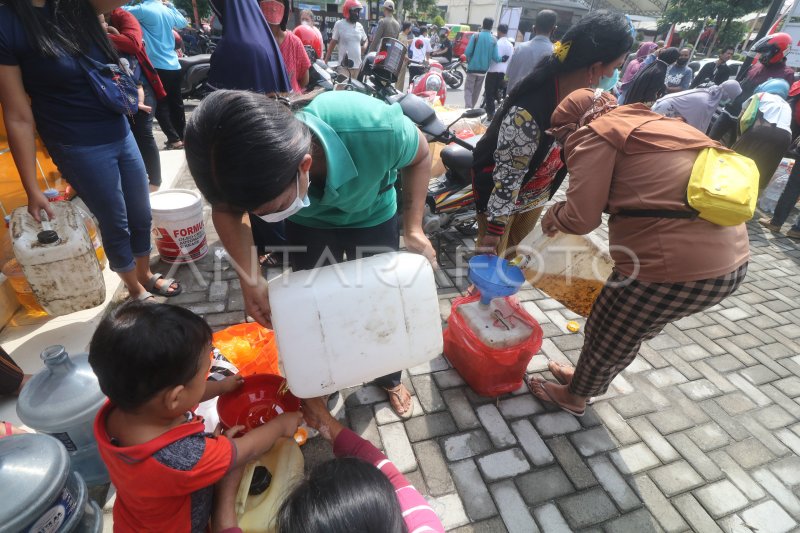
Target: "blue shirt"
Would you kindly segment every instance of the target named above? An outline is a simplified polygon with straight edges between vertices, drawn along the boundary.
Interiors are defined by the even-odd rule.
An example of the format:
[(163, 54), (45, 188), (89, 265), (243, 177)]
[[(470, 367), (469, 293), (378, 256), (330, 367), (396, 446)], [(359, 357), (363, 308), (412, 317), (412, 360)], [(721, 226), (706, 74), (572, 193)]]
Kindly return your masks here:
[[(116, 113), (103, 106), (95, 94), (79, 61), (74, 57), (65, 54), (57, 57), (45, 57), (36, 52), (29, 43), (22, 22), (8, 6), (0, 4), (0, 64), (20, 67), (24, 87), (31, 100), (31, 107), (38, 132), (47, 145), (52, 142), (85, 146), (106, 144), (120, 140), (126, 136), (128, 131), (128, 122), (122, 114)], [(110, 59), (106, 57), (100, 48), (93, 44), (87, 55), (101, 63), (109, 63)], [(50, 17), (51, 13), (47, 7), (37, 8)]]
[(154, 67), (163, 70), (180, 70), (180, 66), (175, 49), (175, 40), (172, 32), (173, 28), (180, 29), (187, 26), (187, 22), (184, 16), (171, 4), (164, 4), (159, 0), (145, 0), (141, 4), (122, 7), (135, 16), (142, 27), (147, 53)]
[(472, 36), (465, 52), (468, 62), (467, 71), (472, 72), (483, 73), (487, 72), (493, 61), (499, 63), (501, 60), (498, 53), (497, 44), (496, 40), (489, 30), (483, 30)]
[(508, 84), (507, 89), (509, 93), (514, 86), (534, 70), (541, 60), (551, 55), (553, 51), (553, 44), (548, 36), (541, 35), (537, 35), (532, 39), (516, 46), (508, 66), (506, 73)]

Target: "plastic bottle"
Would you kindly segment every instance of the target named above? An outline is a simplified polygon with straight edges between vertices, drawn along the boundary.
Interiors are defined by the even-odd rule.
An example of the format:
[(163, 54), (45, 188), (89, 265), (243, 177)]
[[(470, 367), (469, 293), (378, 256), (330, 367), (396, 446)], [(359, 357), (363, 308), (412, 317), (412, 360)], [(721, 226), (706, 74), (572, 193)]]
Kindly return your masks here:
[(69, 453), (72, 471), (79, 472), (89, 486), (101, 485), (109, 481), (108, 473), (99, 454), (93, 431), (93, 422), (96, 414), (106, 400), (99, 386), (97, 379), (88, 362), (88, 354), (80, 354), (70, 357), (63, 346), (56, 345), (46, 348), (40, 355), (46, 367), (30, 379), (20, 393), (17, 404), (17, 413), (23, 423), (40, 432), (49, 434), (61, 441)]
[(96, 225), (93, 219), (89, 214), (79, 207), (78, 206), (78, 211), (83, 220), (85, 226), (87, 230), (102, 270), (106, 267), (107, 260), (99, 233)]
[(30, 285), (25, 277), (21, 266), (16, 259), (10, 259), (2, 268), (2, 272), (9, 280), (19, 302), (31, 316), (43, 316), (47, 315), (46, 311), (42, 308), (35, 296)]

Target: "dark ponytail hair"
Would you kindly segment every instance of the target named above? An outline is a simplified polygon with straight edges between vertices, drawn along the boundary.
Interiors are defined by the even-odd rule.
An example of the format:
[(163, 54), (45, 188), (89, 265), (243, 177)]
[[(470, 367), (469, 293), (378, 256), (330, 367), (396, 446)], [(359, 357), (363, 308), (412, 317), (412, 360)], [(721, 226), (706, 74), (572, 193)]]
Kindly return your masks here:
[(311, 151), (311, 134), (308, 128), (294, 116), (287, 104), (262, 94), (235, 90), (217, 90), (208, 95), (194, 111), (187, 123), (184, 141), (188, 167), (201, 193), (211, 204), (224, 203), (248, 211), (276, 198), (296, 179), (298, 167), (304, 156)]
[(586, 68), (599, 61), (604, 64), (610, 63), (629, 50), (633, 43), (630, 23), (624, 15), (605, 11), (597, 11), (584, 17), (567, 31), (561, 39), (562, 46), (569, 46), (567, 53), (562, 56), (563, 61), (558, 59), (555, 54), (541, 61), (533, 71), (517, 84), (506, 99), (500, 111), (496, 115), (490, 129), (498, 128), (509, 108), (515, 105), (520, 97), (538, 89), (546, 83), (551, 82), (557, 74), (567, 73)]
[(42, 10), (34, 7), (30, 0), (5, 0), (5, 4), (19, 17), (25, 30), (27, 39), (32, 48), (40, 55), (48, 57), (56, 57), (64, 55), (75, 55), (88, 52), (92, 44), (97, 45), (111, 62), (119, 62), (119, 57), (98, 20), (98, 14), (88, 0), (47, 0), (44, 8), (51, 11), (52, 17), (47, 16)]
[(353, 532), (370, 533), (408, 533), (393, 485), (381, 471), (371, 464), (357, 458), (338, 458), (326, 462), (314, 468), (308, 477), (291, 492), (281, 506), (277, 516), (276, 529), (279, 533), (349, 533)]

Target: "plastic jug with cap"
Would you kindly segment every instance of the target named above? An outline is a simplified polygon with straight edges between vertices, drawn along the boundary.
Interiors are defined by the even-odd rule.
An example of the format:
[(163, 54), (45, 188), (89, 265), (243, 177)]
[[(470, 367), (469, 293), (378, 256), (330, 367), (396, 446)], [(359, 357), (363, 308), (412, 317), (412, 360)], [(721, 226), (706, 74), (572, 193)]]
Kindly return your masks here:
[(274, 533), (276, 520), (278, 509), (297, 482), (302, 481), (304, 469), (304, 458), (297, 443), (293, 439), (279, 438), (267, 453), (257, 460), (246, 464), (235, 502), (239, 528), (245, 533)]
[(62, 442), (69, 453), (73, 470), (80, 473), (89, 486), (101, 485), (109, 481), (108, 473), (99, 453), (93, 432), (94, 418), (106, 399), (99, 387), (99, 383), (88, 362), (88, 354), (69, 355), (63, 346), (55, 345), (45, 349), (41, 355), (45, 368), (29, 380), (20, 393), (17, 404), (17, 413), (21, 421), (37, 431), (50, 434)]
[(269, 294), (274, 329), (278, 346), (279, 361), (292, 393), (301, 398), (320, 396), (426, 362), (441, 354), (443, 342), (438, 297), (432, 267), (422, 255), (393, 252), (305, 271), (291, 272), (270, 281)]
[(42, 211), (42, 222), (37, 222), (27, 211), (26, 207), (16, 208), (11, 215), (10, 232), (15, 255), (38, 302), (49, 315), (58, 316), (98, 306), (105, 301), (106, 290), (100, 266), (94, 247), (78, 210), (71, 202), (56, 202), (49, 205), (55, 214), (55, 219), (48, 222), (46, 214)]

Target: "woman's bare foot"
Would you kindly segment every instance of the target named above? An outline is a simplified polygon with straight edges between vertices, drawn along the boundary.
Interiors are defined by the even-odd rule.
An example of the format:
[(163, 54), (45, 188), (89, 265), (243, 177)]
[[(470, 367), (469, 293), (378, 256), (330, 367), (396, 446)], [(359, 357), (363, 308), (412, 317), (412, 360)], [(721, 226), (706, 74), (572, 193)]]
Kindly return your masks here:
[(318, 431), (329, 442), (333, 443), (338, 435), (344, 427), (341, 423), (332, 416), (328, 410), (325, 396), (307, 399), (302, 401), (303, 417), (308, 426)]
[(570, 365), (565, 365), (555, 361), (549, 361), (548, 366), (548, 370), (552, 373), (554, 378), (562, 385), (569, 385), (576, 369)]
[(538, 399), (545, 402), (552, 403), (566, 412), (578, 417), (582, 416), (585, 412), (587, 398), (574, 395), (569, 392), (567, 385), (561, 385), (536, 378), (531, 378), (527, 382), (529, 388), (534, 396)]
[(412, 397), (406, 386), (402, 383), (394, 387), (388, 388), (384, 388), (388, 394), (390, 404), (394, 412), (401, 418), (405, 419), (410, 418), (413, 413), (413, 402)]

